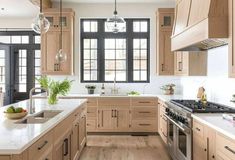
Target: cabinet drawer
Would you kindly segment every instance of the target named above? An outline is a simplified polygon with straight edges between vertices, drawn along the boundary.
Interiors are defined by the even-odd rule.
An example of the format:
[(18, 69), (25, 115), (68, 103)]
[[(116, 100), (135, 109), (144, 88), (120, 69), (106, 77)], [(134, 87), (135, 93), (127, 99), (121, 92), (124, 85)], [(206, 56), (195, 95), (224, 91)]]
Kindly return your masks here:
[(132, 120), (132, 131), (135, 132), (157, 132), (157, 121), (155, 120)]
[(97, 98), (87, 98), (87, 106), (97, 106)]
[(114, 107), (119, 106), (130, 106), (130, 98), (118, 98), (114, 97), (116, 98), (99, 98), (98, 100), (98, 104), (99, 108), (101, 106), (116, 106)]
[(155, 98), (132, 98), (132, 106), (157, 106), (157, 99)]
[(216, 139), (216, 153), (222, 155), (227, 155), (225, 156), (232, 160), (234, 160), (235, 158), (235, 141), (224, 136), (218, 133), (217, 132)]
[(48, 150), (52, 150), (53, 144), (53, 131), (51, 131), (45, 135), (36, 142), (29, 148), (28, 152), (29, 156), (28, 154), (30, 160), (33, 159), (38, 159), (42, 157)]
[(97, 117), (97, 107), (87, 107), (87, 117), (89, 118), (93, 118)]
[(156, 119), (157, 117), (157, 108), (155, 107), (150, 107), (152, 108), (148, 107), (147, 108), (145, 107), (135, 107), (134, 109), (133, 107), (132, 114), (132, 119)]
[(0, 160), (11, 160), (11, 157), (9, 156), (0, 156)]
[(96, 120), (87, 120), (87, 131), (90, 132), (97, 130), (96, 129)]
[(198, 122), (194, 120), (193, 123), (193, 133), (194, 135), (199, 137), (202, 138), (204, 137), (204, 126)]

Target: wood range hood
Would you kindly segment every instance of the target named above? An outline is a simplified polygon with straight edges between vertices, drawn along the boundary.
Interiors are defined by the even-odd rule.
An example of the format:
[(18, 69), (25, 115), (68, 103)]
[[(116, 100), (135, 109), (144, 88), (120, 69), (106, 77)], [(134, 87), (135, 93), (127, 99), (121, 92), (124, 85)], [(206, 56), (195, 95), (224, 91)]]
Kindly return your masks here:
[(203, 51), (221, 46), (228, 44), (228, 0), (177, 0), (176, 3), (175, 16), (175, 20), (171, 40), (171, 51)]

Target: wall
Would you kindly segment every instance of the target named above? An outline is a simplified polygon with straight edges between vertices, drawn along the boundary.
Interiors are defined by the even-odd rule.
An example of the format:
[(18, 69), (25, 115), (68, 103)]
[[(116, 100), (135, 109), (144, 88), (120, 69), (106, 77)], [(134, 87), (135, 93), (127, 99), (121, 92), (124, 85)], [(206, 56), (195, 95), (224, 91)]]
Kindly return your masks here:
[[(167, 83), (174, 83), (178, 86), (180, 85), (180, 77), (162, 77), (156, 76), (156, 18), (155, 13), (157, 10), (157, 8), (174, 7), (174, 5), (166, 4), (156, 4), (158, 3), (151, 4), (147, 3), (143, 4), (124, 4), (118, 4), (118, 11), (120, 16), (124, 16), (128, 18), (132, 17), (137, 18), (141, 17), (146, 18), (150, 18), (151, 24), (151, 29), (150, 33), (151, 39), (150, 50), (151, 62), (150, 66), (151, 70), (150, 76), (151, 76), (150, 80), (150, 84), (146, 84), (140, 83), (136, 84), (132, 84), (122, 83), (117, 86), (121, 88), (121, 92), (124, 92), (133, 90), (143, 92), (144, 89), (146, 93), (162, 93), (159, 87)], [(80, 45), (79, 40), (80, 39), (79, 34), (79, 24), (80, 18), (92, 18), (96, 17), (101, 18), (106, 18), (112, 16), (113, 10), (113, 4), (74, 4), (68, 3), (70, 4), (64, 4), (64, 7), (72, 8), (76, 11), (75, 22), (76, 20), (75, 29), (75, 76), (68, 77), (75, 80), (74, 85), (71, 92), (74, 93), (86, 93), (85, 84), (80, 83), (79, 75), (80, 69), (79, 70), (80, 64), (79, 56), (80, 51), (79, 46)], [(107, 92), (110, 92), (111, 84), (105, 84)], [(61, 79), (65, 77), (54, 77), (54, 79)], [(179, 86), (176, 92), (180, 93), (180, 87)], [(100, 90), (101, 84), (97, 84), (97, 85)], [(101, 91), (97, 90), (95, 91), (99, 93)], [(59, 5), (54, 5), (57, 6)]]
[(228, 102), (230, 101), (233, 94), (235, 94), (235, 79), (229, 78), (228, 77), (228, 46), (224, 46), (222, 47), (214, 49), (208, 51), (208, 76), (206, 77), (183, 77), (181, 80), (181, 84), (183, 87), (183, 94), (188, 95), (196, 95), (197, 93), (198, 87), (203, 86), (205, 87), (208, 98), (210, 100), (217, 102)]

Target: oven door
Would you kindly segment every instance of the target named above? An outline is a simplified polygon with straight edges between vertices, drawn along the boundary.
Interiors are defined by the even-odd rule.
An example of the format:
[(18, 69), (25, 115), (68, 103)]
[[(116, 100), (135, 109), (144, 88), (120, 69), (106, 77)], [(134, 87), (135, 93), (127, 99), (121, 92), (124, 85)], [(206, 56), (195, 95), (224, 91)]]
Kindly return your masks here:
[(169, 151), (172, 157), (173, 155), (174, 157), (174, 153), (175, 139), (175, 135), (176, 137), (175, 132), (175, 126), (173, 122), (169, 120), (168, 116), (167, 118), (167, 127), (168, 125), (167, 130), (167, 146)]
[(176, 126), (176, 147), (175, 145), (177, 158), (179, 160), (191, 160), (191, 154), (192, 150), (191, 146), (192, 142), (191, 135), (191, 130), (189, 129), (185, 130), (187, 129), (180, 128)]

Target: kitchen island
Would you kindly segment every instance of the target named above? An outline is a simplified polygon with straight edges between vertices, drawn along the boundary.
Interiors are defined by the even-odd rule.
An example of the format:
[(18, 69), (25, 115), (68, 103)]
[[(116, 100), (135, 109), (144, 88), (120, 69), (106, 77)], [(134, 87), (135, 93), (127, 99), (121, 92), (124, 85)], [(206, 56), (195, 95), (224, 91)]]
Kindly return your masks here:
[[(62, 157), (70, 159), (74, 157), (78, 157), (86, 143), (86, 99), (60, 99), (56, 105), (48, 105), (47, 100), (45, 99), (35, 99), (34, 102), (36, 111), (35, 114), (29, 115), (26, 117), (37, 115), (38, 113), (49, 112), (58, 112), (58, 114), (50, 118), (44, 123), (37, 123), (31, 122), (29, 123), (21, 121), (14, 120), (10, 120), (5, 117), (3, 112), (10, 106), (0, 108), (0, 160), (21, 160), (44, 159), (51, 159), (53, 154), (53, 159), (59, 159)], [(21, 107), (29, 111), (29, 99), (12, 105), (15, 107)]]

